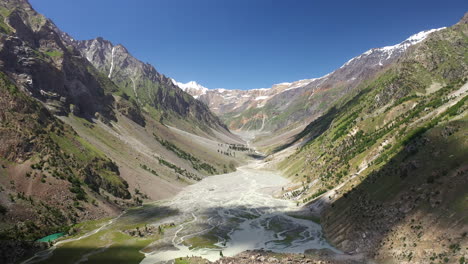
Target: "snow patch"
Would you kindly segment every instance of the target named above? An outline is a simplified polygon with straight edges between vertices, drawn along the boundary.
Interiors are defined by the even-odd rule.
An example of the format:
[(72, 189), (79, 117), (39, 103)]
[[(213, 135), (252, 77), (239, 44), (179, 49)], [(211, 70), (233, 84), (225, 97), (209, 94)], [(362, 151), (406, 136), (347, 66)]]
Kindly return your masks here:
[(254, 100), (258, 101), (259, 100), (264, 100), (270, 97), (268, 96), (259, 96), (254, 99)]
[(401, 43), (395, 45), (382, 47), (383, 48), (374, 48), (367, 51), (362, 54), (351, 59), (341, 66), (340, 69), (346, 67), (354, 61), (363, 57), (365, 57), (375, 53), (382, 53), (382, 57), (378, 64), (379, 66), (383, 66), (382, 59), (386, 60), (390, 59), (395, 52), (403, 52), (409, 47), (422, 41), (427, 38), (428, 35), (432, 33), (446, 28), (444, 27), (441, 28), (433, 29), (419, 32), (419, 33), (412, 35)]
[(306, 86), (308, 84), (320, 78), (314, 78), (312, 79), (306, 79), (297, 81), (289, 84), (289, 87), (283, 91), (287, 91), (290, 90), (295, 89)]
[(270, 88), (258, 88), (254, 89), (251, 90), (255, 91), (266, 91), (272, 89)]
[(113, 71), (114, 65), (114, 57), (115, 47), (112, 47), (111, 56), (111, 65), (110, 70), (108, 76), (109, 80), (110, 79)]
[(140, 105), (141, 105), (141, 103), (138, 96), (136, 89), (136, 87), (135, 82), (133, 78), (130, 78), (132, 82), (133, 86), (133, 90), (136, 98)]

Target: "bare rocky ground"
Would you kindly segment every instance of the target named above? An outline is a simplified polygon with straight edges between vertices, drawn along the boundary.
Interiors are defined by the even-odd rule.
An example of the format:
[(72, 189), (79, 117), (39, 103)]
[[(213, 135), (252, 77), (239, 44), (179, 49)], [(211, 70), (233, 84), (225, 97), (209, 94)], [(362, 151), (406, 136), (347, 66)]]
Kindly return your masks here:
[(269, 264), (277, 264), (281, 263), (288, 264), (301, 264), (305, 263), (312, 264), (347, 264), (370, 263), (375, 263), (365, 259), (360, 255), (349, 255), (335, 254), (327, 250), (312, 250), (308, 251), (304, 254), (282, 254), (269, 251), (259, 250), (249, 250), (232, 257), (224, 257), (214, 262), (208, 261), (199, 257), (192, 257), (177, 259), (174, 263), (183, 263), (200, 264), (204, 263), (223, 264), (254, 264), (258, 263)]

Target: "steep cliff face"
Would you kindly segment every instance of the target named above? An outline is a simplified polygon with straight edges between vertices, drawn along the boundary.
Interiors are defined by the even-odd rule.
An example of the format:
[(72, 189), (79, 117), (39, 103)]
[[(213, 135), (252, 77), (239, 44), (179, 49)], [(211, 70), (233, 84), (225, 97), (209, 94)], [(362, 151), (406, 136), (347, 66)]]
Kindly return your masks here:
[(286, 195), (304, 204), (314, 213), (322, 215), (321, 221), (327, 238), (339, 248), (348, 252), (363, 252), (379, 260), (394, 263), (418, 263), (457, 262), (465, 256), (463, 250), (468, 243), (466, 235), (468, 210), (466, 202), (467, 191), (464, 187), (467, 183), (467, 159), (468, 147), (465, 135), (468, 129), (468, 105), (468, 71), (467, 40), (468, 28), (466, 23), (460, 22), (455, 26), (435, 32), (403, 53), (397, 62), (356, 88), (355, 92), (347, 95), (323, 115), (312, 122), (294, 139), (303, 143), (296, 153), (286, 159), (281, 166), (300, 184)]
[(124, 94), (130, 98), (143, 109), (151, 113), (162, 121), (170, 122), (179, 119), (192, 123), (207, 131), (210, 128), (226, 131), (226, 126), (201, 102), (196, 100), (186, 93), (173, 83), (171, 79), (158, 72), (152, 65), (144, 63), (132, 56), (124, 46), (120, 45), (114, 45), (110, 42), (101, 38), (85, 41), (70, 41), (83, 55), (90, 62), (103, 74), (104, 74), (120, 87)]
[(87, 116), (93, 116), (98, 113), (105, 118), (109, 119), (113, 118), (110, 107), (114, 99), (105, 92), (112, 92), (116, 88), (111, 82), (107, 82), (90, 69), (91, 65), (85, 59), (81, 57), (78, 51), (64, 45), (60, 37), (55, 31), (56, 27), (53, 23), (34, 11), (26, 1), (8, 1), (1, 2), (1, 7), (4, 11), (4, 22), (10, 30), (12, 34), (2, 34), (0, 56), (3, 62), (0, 69), (9, 75), (25, 91), (46, 104), (48, 109), (58, 114), (68, 114), (72, 104), (75, 113)]
[[(96, 190), (89, 197), (99, 197), (99, 187), (118, 198), (130, 199), (127, 182), (120, 178), (118, 168), (101, 153), (94, 151), (70, 128), (54, 117), (51, 113), (62, 115), (72, 112), (87, 117), (98, 117), (106, 121), (115, 118), (111, 108), (113, 97), (105, 92), (116, 87), (110, 82), (104, 82), (90, 70), (91, 65), (84, 59), (80, 57), (77, 51), (66, 48), (54, 30), (55, 26), (42, 16), (36, 13), (26, 1), (3, 1), (0, 5), (5, 30), (0, 36), (0, 65), (2, 101), (2, 116), (1, 157), (14, 164), (10, 166), (4, 165), (12, 171), (13, 183), (18, 170), (34, 178), (39, 174), (43, 177), (41, 181), (46, 182), (45, 177), (50, 176), (56, 179), (65, 195), (79, 194), (79, 200), (87, 200), (85, 190)], [(11, 192), (32, 195), (31, 187), (26, 191), (24, 186), (18, 186), (14, 184), (8, 188)], [(34, 179), (21, 179), (21, 181), (33, 184)], [(89, 183), (85, 189), (81, 188), (83, 181)], [(53, 200), (43, 200), (47, 204), (57, 202)], [(72, 217), (66, 217), (64, 224), (71, 221)], [(73, 219), (80, 219), (87, 216), (83, 214)], [(31, 168), (25, 168), (20, 165), (30, 164)], [(73, 185), (69, 190), (67, 181)], [(105, 172), (106, 177), (96, 172)], [(32, 99), (37, 98), (43, 105)], [(90, 178), (95, 178), (91, 184)], [(40, 199), (46, 198), (39, 195)], [(77, 155), (81, 151), (83, 155)]]

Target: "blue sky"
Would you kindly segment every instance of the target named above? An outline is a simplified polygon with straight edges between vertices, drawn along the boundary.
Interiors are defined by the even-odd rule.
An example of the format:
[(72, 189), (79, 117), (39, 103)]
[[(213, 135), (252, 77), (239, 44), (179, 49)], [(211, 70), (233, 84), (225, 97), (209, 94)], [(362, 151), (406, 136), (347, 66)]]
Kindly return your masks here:
[(420, 31), (455, 24), (468, 9), (468, 0), (414, 1), (410, 0), (374, 1), (348, 0), (344, 1), (288, 0), (85, 0), (29, 0), (34, 8), (51, 19), (63, 30), (77, 39), (90, 39), (100, 36), (117, 44), (123, 44), (138, 59), (152, 64), (159, 72), (183, 82), (194, 80), (209, 88), (247, 89), (269, 87), (273, 84), (321, 76), (339, 67), (348, 60), (371, 48), (395, 44)]

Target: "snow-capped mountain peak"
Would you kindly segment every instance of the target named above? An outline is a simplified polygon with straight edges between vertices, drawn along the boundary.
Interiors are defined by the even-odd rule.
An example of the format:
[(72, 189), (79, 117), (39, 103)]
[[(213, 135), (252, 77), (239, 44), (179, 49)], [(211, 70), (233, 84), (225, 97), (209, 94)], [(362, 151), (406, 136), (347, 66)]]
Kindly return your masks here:
[(372, 56), (379, 57), (378, 65), (383, 66), (385, 61), (389, 60), (393, 57), (396, 57), (403, 53), (407, 48), (420, 42), (427, 38), (430, 33), (444, 29), (445, 27), (441, 28), (433, 29), (422, 31), (411, 36), (402, 42), (395, 45), (387, 46), (380, 48), (374, 48), (369, 50), (358, 56), (351, 59), (342, 66), (341, 68), (345, 67), (358, 60), (362, 58)]
[(192, 89), (204, 91), (209, 89), (199, 84), (195, 81), (190, 81), (186, 83), (177, 82), (175, 79), (171, 79), (173, 83), (179, 87), (183, 90)]
[(190, 81), (186, 83), (177, 82), (175, 79), (171, 79), (174, 84), (186, 92), (190, 94), (195, 98), (197, 98), (201, 95), (206, 93), (208, 90), (209, 89), (199, 84), (195, 81)]
[(411, 42), (414, 44), (418, 43), (424, 40), (430, 33), (435, 32), (446, 28), (444, 27), (440, 28), (434, 29), (423, 31), (422, 31), (411, 36), (407, 39), (405, 40)]
[(418, 43), (422, 41), (431, 33), (446, 28), (444, 27), (442, 28), (434, 29), (423, 31), (420, 32), (413, 35), (412, 35), (404, 41), (398, 44), (381, 48), (379, 50), (387, 51), (391, 51), (397, 49), (402, 49), (404, 50), (410, 46)]

